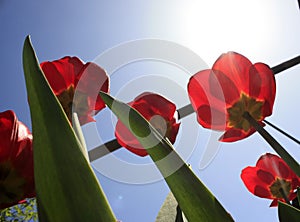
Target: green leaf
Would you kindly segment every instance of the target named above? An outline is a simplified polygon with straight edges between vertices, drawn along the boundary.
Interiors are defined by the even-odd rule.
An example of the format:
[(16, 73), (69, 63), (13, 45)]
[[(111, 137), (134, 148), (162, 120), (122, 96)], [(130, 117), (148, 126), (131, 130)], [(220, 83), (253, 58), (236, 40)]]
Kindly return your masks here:
[(278, 204), (278, 210), (279, 218), (280, 222), (289, 222), (300, 221), (300, 210), (290, 205), (279, 201)]
[(183, 161), (173, 148), (170, 142), (164, 138), (150, 125), (148, 121), (140, 115), (137, 111), (126, 104), (115, 99), (105, 93), (101, 92), (100, 94), (102, 98), (107, 105), (131, 132), (136, 135), (139, 141), (144, 147), (150, 147), (146, 150), (164, 177), (171, 191), (175, 197), (186, 217), (191, 222), (200, 222), (233, 221), (232, 217), (227, 213), (218, 201), (192, 171)]
[(116, 220), (108, 204), (104, 194), (98, 182), (96, 177), (82, 151), (81, 144), (77, 138), (65, 114), (56, 97), (53, 93), (40, 67), (29, 37), (27, 37), (24, 43), (23, 52), (23, 64), (31, 115), (33, 135), (35, 184), (36, 186), (37, 199), (40, 221), (61, 221), (65, 222), (82, 221), (100, 221), (107, 222)]

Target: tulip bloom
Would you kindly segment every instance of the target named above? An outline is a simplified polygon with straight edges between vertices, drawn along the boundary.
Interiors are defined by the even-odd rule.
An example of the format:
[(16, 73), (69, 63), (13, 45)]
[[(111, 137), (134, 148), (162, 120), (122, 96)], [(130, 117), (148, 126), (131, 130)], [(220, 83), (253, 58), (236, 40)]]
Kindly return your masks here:
[(259, 158), (257, 162), (255, 167), (247, 167), (242, 170), (241, 177), (245, 185), (250, 192), (259, 197), (273, 199), (273, 200), (270, 206), (278, 206), (278, 200), (283, 202), (287, 199), (292, 201), (297, 195), (295, 191), (298, 186), (300, 186), (300, 179), (289, 167), (281, 158), (275, 155), (268, 153)]
[[(160, 132), (162, 136), (167, 137), (171, 143), (175, 142), (179, 127), (180, 124), (176, 122), (175, 114), (176, 110), (176, 106), (171, 102), (163, 97), (157, 94), (151, 93), (146, 92), (135, 98), (134, 100), (128, 104), (133, 108), (134, 108), (146, 119)], [(120, 120), (118, 120), (115, 131), (115, 135), (119, 144), (127, 149), (132, 152), (140, 156), (144, 156), (148, 155), (147, 151), (142, 146), (136, 138), (127, 128)]]
[(109, 88), (109, 80), (105, 71), (100, 67), (94, 63), (90, 62), (84, 64), (79, 58), (67, 56), (66, 57), (50, 62), (49, 61), (41, 63), (40, 65), (51, 87), (61, 104), (69, 120), (72, 121), (72, 111), (77, 113), (81, 124), (93, 121), (92, 115), (95, 114), (105, 107), (105, 105), (98, 93), (99, 91), (108, 92)]
[(10, 110), (0, 113), (0, 184), (0, 210), (22, 202), (26, 198), (30, 198), (35, 196), (35, 194), (33, 164), (32, 135), (26, 126), (18, 120), (14, 112)]
[(246, 57), (234, 52), (229, 52), (219, 57), (211, 69), (200, 71), (190, 78), (188, 85), (188, 91), (191, 102), (194, 109), (197, 113), (197, 120), (203, 127), (211, 129), (225, 131), (220, 140), (226, 142), (233, 142), (249, 136), (256, 131), (243, 116), (245, 112), (249, 112), (252, 117), (262, 125), (262, 120), (266, 117), (272, 114), (276, 88), (275, 85), (275, 79), (272, 70), (266, 64), (260, 63), (252, 64)]

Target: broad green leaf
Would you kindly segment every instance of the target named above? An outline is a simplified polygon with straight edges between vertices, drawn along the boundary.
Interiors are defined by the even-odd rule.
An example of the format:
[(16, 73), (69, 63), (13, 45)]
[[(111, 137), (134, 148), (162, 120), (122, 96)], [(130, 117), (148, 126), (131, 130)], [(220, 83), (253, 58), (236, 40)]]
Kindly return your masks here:
[(108, 204), (104, 194), (98, 182), (96, 177), (82, 151), (81, 145), (70, 125), (64, 112), (52, 91), (40, 68), (39, 63), (28, 36), (24, 42), (23, 53), (23, 64), (31, 115), (33, 135), (34, 157), (34, 169), (37, 198), (40, 221), (61, 221), (66, 222), (83, 221), (108, 222), (116, 220)]
[(279, 218), (280, 222), (293, 222), (300, 221), (300, 210), (290, 205), (279, 201), (278, 206), (278, 210)]
[(173, 148), (170, 142), (164, 138), (150, 125), (148, 121), (140, 115), (137, 111), (126, 104), (115, 99), (105, 93), (101, 92), (100, 95), (107, 105), (131, 132), (136, 135), (140, 143), (145, 147), (149, 147), (147, 151), (165, 179), (170, 189), (189, 222), (200, 222), (233, 221), (232, 217), (227, 213), (218, 201), (192, 171), (183, 161)]

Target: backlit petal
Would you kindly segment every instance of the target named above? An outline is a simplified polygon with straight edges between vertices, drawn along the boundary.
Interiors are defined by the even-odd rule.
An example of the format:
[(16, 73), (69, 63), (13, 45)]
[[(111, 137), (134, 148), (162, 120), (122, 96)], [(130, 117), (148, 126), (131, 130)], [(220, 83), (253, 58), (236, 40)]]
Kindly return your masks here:
[(32, 136), (28, 128), (24, 124), (17, 120), (16, 114), (12, 111), (7, 111), (0, 113), (0, 182), (1, 186), (0, 205), (0, 209), (6, 208), (16, 204), (25, 199), (35, 196), (34, 178), (33, 167)]
[[(84, 65), (80, 72), (76, 77), (75, 90), (78, 90), (83, 93), (87, 95), (89, 102), (89, 106), (90, 106), (92, 110), (96, 110), (96, 113), (105, 107), (105, 103), (104, 102), (101, 98), (99, 94), (100, 90), (101, 91), (108, 93), (109, 89), (109, 79), (104, 69), (103, 69), (96, 64), (94, 63), (89, 62)], [(76, 94), (74, 98), (76, 101)]]
[(253, 128), (250, 129), (247, 133), (240, 129), (230, 128), (231, 129), (226, 130), (224, 134), (219, 138), (219, 141), (224, 142), (234, 142), (248, 137), (257, 131)]
[[(256, 63), (254, 66), (257, 71), (257, 76), (258, 74), (261, 80), (261, 81), (256, 83), (254, 80), (252, 83), (252, 88), (257, 87), (255, 88), (260, 88), (260, 92), (257, 96), (257, 98), (265, 102), (264, 106), (263, 107), (263, 116), (265, 117), (271, 115), (274, 103), (276, 91), (276, 85), (274, 75), (271, 69), (266, 65), (262, 63)], [(249, 73), (253, 75), (255, 74), (253, 73)]]
[[(226, 103), (222, 91), (223, 91), (220, 87), (219, 83), (214, 77), (210, 77), (211, 73), (211, 70), (204, 70), (197, 73), (190, 78), (188, 85), (188, 92), (191, 103), (194, 109), (197, 113), (197, 120), (203, 127), (208, 128), (219, 130), (224, 130), (226, 126)], [(211, 90), (215, 90), (213, 94), (215, 95), (211, 94)], [(212, 84), (216, 84), (215, 88), (210, 86), (214, 85)]]
[(272, 198), (272, 194), (270, 192), (268, 183), (266, 183), (266, 180), (262, 180), (261, 178), (257, 176), (260, 169), (257, 167), (246, 167), (246, 168), (242, 170), (241, 177), (242, 180), (249, 191), (255, 195), (260, 197), (267, 198)]
[(78, 75), (84, 64), (83, 65), (82, 61), (75, 57), (66, 56), (66, 57), (50, 62), (49, 61), (41, 63), (40, 65), (51, 87), (56, 94), (58, 94), (65, 90), (75, 83), (75, 76)]
[(212, 68), (212, 70), (216, 70), (221, 72), (225, 74), (234, 84), (240, 90), (244, 91), (244, 90), (249, 88), (249, 70), (252, 65), (252, 63), (244, 56), (235, 52), (230, 52), (223, 54), (217, 59)]
[[(174, 115), (176, 111), (176, 106), (171, 102), (165, 98), (157, 94), (147, 92), (142, 94), (129, 103), (130, 106), (134, 108), (138, 111), (164, 136), (168, 137), (171, 143), (174, 143), (178, 132), (179, 127), (179, 123), (176, 122)], [(120, 145), (126, 148), (132, 152), (140, 156), (146, 156), (147, 152), (142, 146), (136, 138), (125, 126), (121, 121), (118, 121), (116, 127), (115, 131), (115, 135)]]

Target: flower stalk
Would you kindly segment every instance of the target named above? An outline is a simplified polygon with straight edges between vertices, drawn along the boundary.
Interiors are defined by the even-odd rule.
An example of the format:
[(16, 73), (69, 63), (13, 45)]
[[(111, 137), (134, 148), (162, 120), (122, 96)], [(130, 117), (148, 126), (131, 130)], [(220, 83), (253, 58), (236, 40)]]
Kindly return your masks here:
[(262, 126), (247, 112), (245, 112), (243, 116), (256, 130), (266, 141), (274, 150), (289, 166), (299, 177), (300, 175), (300, 167), (298, 162), (281, 146)]
[(282, 188), (279, 189), (279, 190), (282, 196), (287, 204), (291, 205), (291, 204), (289, 200), (289, 199), (286, 194)]
[(266, 120), (263, 120), (263, 122), (267, 124), (273, 128), (287, 137), (292, 140), (299, 145), (300, 145), (300, 141), (298, 140), (294, 137), (284, 131), (275, 125), (270, 122)]

